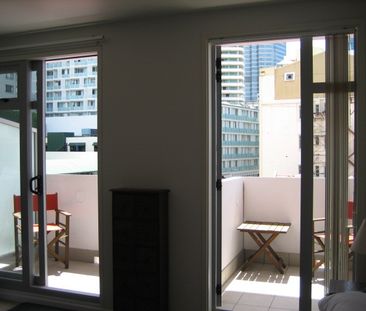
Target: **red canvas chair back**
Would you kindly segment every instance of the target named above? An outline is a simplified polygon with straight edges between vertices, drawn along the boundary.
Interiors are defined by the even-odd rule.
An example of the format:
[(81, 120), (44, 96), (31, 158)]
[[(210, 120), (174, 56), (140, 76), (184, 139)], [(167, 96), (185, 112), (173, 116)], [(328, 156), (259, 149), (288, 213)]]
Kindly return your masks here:
[(352, 220), (353, 219), (353, 215), (354, 203), (353, 201), (348, 201), (347, 208), (347, 215), (349, 220)]
[[(58, 210), (58, 195), (57, 193), (53, 193), (51, 194), (47, 194), (46, 197), (46, 209), (49, 210)], [(19, 195), (15, 195), (13, 196), (14, 208), (14, 212), (16, 213), (21, 211), (21, 204), (20, 197)], [(38, 195), (32, 195), (33, 211), (38, 212)]]

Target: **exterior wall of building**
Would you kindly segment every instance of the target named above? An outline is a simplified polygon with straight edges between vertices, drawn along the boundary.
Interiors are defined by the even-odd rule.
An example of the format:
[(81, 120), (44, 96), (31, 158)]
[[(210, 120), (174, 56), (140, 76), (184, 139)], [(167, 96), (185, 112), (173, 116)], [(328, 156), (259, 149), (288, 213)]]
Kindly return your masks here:
[[(301, 172), (300, 163), (300, 133), (301, 121), (299, 112), (301, 103), (300, 94), (300, 61), (280, 67), (274, 68), (265, 68), (260, 71), (260, 97), (259, 107), (260, 115), (260, 176), (295, 176)], [(325, 176), (326, 166), (326, 122), (325, 120), (326, 102), (325, 94), (314, 94), (313, 108), (314, 116), (314, 151), (313, 166), (314, 176)], [(354, 94), (349, 94), (349, 159), (348, 173), (351, 177), (354, 172), (353, 146), (354, 134)], [(313, 75), (314, 82), (325, 82), (325, 52), (314, 54), (313, 61), (314, 68)], [(354, 68), (351, 65), (349, 75), (351, 81), (354, 74)], [(353, 56), (349, 55), (349, 63), (353, 64)]]
[(260, 163), (260, 177), (297, 176), (300, 172), (300, 112), (300, 105), (298, 100), (283, 100), (264, 103), (260, 102), (259, 110), (260, 116), (259, 125), (260, 123), (260, 142), (259, 147), (260, 153), (259, 157)]
[(258, 112), (257, 108), (250, 108), (243, 104), (234, 106), (226, 103), (222, 103), (222, 172), (224, 177), (235, 176), (258, 176), (259, 154), (259, 135)]
[(67, 137), (66, 140), (67, 147), (67, 151), (73, 151), (72, 149), (72, 145), (74, 144), (84, 145), (85, 150), (83, 151), (88, 152), (94, 152), (98, 150), (96, 149), (97, 143), (97, 137), (95, 136), (85, 137), (87, 136), (77, 136), (75, 137)]
[[(49, 132), (63, 132), (72, 130), (77, 135), (81, 135), (81, 128), (97, 128), (97, 57), (91, 57), (78, 58), (50, 61), (46, 62), (46, 130)], [(68, 117), (66, 123), (64, 117)]]
[(243, 46), (221, 46), (222, 72), (222, 102), (232, 103), (236, 104), (244, 102), (244, 69)]
[(82, 129), (97, 129), (97, 117), (92, 115), (82, 115), (80, 116), (67, 116), (67, 118), (62, 116), (46, 117), (46, 129), (47, 133), (52, 132), (73, 132), (75, 136), (82, 136)]
[(297, 62), (281, 67), (275, 69), (275, 98), (276, 100), (300, 98), (300, 62)]
[(14, 73), (3, 73), (5, 74), (0, 74), (0, 98), (12, 98), (16, 97), (17, 89), (17, 75)]

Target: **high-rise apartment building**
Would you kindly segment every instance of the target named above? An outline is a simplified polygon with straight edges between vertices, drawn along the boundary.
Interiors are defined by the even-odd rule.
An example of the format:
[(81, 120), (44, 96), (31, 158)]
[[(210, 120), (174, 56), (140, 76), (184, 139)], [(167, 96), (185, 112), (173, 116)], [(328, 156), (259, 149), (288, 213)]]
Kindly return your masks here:
[(235, 176), (257, 176), (259, 172), (258, 161), (259, 163), (259, 136), (258, 109), (245, 104), (244, 97), (244, 53), (243, 46), (230, 46), (221, 46), (222, 70), (222, 94), (221, 98), (222, 102), (222, 173), (224, 177)]
[(96, 79), (97, 71), (97, 61), (96, 57), (88, 57), (84, 58), (79, 58), (46, 62), (46, 117), (66, 116), (96, 115), (97, 109), (97, 83)]
[(77, 124), (75, 135), (82, 135), (82, 129), (97, 129), (97, 57), (84, 57), (82, 58), (74, 58), (61, 60), (49, 61), (46, 64), (46, 124), (48, 132), (65, 132), (70, 131), (64, 117), (68, 117), (74, 131)]
[(223, 103), (234, 104), (244, 103), (244, 52), (242, 46), (222, 46), (221, 49), (222, 83), (221, 98)]
[(244, 95), (246, 103), (253, 103), (257, 104), (258, 100), (259, 88), (259, 73), (261, 68), (266, 68), (275, 66), (282, 61), (286, 54), (286, 43), (273, 43), (269, 44), (252, 44), (244, 46)]

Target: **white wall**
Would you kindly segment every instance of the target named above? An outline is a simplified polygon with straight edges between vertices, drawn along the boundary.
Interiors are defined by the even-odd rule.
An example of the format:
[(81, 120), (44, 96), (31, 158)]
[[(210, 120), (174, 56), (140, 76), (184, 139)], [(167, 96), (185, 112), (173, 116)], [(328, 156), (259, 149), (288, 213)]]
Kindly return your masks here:
[(98, 250), (98, 203), (97, 180), (97, 175), (61, 175), (47, 175), (46, 180), (47, 193), (58, 192), (59, 208), (71, 213), (70, 234), (70, 247), (86, 250)]
[[(111, 307), (112, 295), (111, 193), (109, 189), (117, 187), (149, 187), (170, 189), (169, 214), (169, 311), (195, 311), (206, 310), (207, 278), (208, 271), (207, 246), (208, 188), (207, 182), (208, 170), (208, 118), (207, 43), (207, 39), (240, 36), (252, 36), (316, 30), (318, 26), (351, 25), (354, 19), (365, 21), (366, 10), (364, 2), (334, 1), (321, 1), (303, 1), (218, 10), (166, 17), (149, 18), (133, 21), (46, 32), (4, 37), (0, 41), (0, 48), (83, 38), (94, 35), (103, 35), (105, 39), (102, 45), (100, 81), (101, 90), (98, 102), (99, 121), (98, 128), (100, 135), (98, 142), (101, 159), (99, 171), (101, 179), (102, 225), (102, 241), (103, 303)], [(364, 28), (360, 27), (358, 33), (362, 36), (358, 42), (360, 47), (364, 49)], [(365, 146), (359, 143), (360, 159), (366, 158)], [(358, 122), (361, 133), (366, 133), (366, 122)], [(358, 108), (364, 120), (366, 105), (361, 104)], [(4, 51), (8, 56), (0, 58), (2, 60), (20, 56)], [(360, 70), (361, 77), (358, 82), (362, 84), (366, 79), (364, 72)], [(270, 189), (263, 189), (258, 197), (263, 197)], [(360, 59), (363, 65), (365, 52), (361, 50)], [(366, 175), (366, 167), (362, 166), (360, 173)], [(366, 200), (366, 194), (361, 194), (361, 200)], [(361, 181), (366, 181), (362, 174)]]
[(82, 136), (81, 130), (85, 128), (89, 128), (96, 129), (97, 127), (97, 116), (95, 115), (88, 116), (88, 115), (81, 116), (67, 116), (67, 118), (63, 117), (46, 117), (46, 133), (53, 132), (73, 132), (77, 136)]
[(14, 221), (13, 214), (14, 210), (13, 199), (13, 194), (20, 194), (20, 182), (19, 167), (20, 163), (19, 160), (20, 156), (19, 145), (19, 129), (16, 123), (1, 119), (0, 120), (0, 140), (1, 144), (0, 159), (0, 218), (1, 222), (0, 229), (0, 256), (6, 254), (14, 252)]
[(265, 177), (288, 176), (295, 176), (299, 174), (300, 154), (300, 113), (300, 105), (298, 100), (283, 100), (281, 101), (273, 101), (270, 103), (264, 102), (260, 102), (259, 107), (260, 143), (259, 147), (260, 153), (259, 161), (260, 176)]
[(222, 187), (222, 269), (226, 267), (243, 249), (243, 234), (236, 229), (242, 222), (244, 218), (243, 212), (244, 208), (243, 177), (231, 177), (223, 180)]

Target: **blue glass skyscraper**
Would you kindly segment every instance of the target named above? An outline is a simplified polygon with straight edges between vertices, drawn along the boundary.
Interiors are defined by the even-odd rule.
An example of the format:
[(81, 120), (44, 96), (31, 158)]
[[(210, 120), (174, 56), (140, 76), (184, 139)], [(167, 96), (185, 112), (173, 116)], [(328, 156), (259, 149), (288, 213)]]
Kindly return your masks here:
[(261, 68), (272, 67), (278, 64), (283, 59), (286, 54), (286, 43), (276, 43), (272, 44), (252, 44), (244, 47), (244, 94), (245, 102), (258, 102), (259, 84), (259, 72)]

